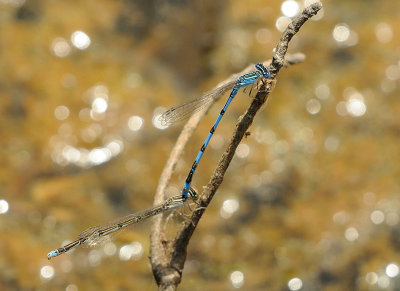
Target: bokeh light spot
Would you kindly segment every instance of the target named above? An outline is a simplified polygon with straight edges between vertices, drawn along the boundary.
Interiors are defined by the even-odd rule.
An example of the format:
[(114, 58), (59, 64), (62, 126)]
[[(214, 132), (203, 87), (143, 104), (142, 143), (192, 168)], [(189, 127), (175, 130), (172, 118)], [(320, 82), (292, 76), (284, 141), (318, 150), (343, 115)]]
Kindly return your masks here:
[(289, 17), (293, 17), (298, 13), (299, 9), (299, 5), (296, 1), (290, 0), (286, 0), (288, 1), (284, 1), (281, 6), (281, 11), (284, 16)]
[(370, 272), (366, 274), (365, 279), (368, 284), (373, 285), (377, 283), (378, 279), (378, 275), (374, 272)]
[(275, 25), (278, 30), (278, 31), (283, 32), (287, 27), (291, 21), (291, 19), (290, 18), (285, 16), (280, 16), (276, 21)]
[(347, 24), (343, 23), (339, 24), (337, 24), (334, 29), (332, 34), (335, 41), (340, 42), (344, 42), (348, 40), (350, 36), (350, 30)]
[(98, 250), (91, 250), (88, 255), (88, 259), (90, 266), (94, 267), (99, 265), (101, 262), (101, 252)]
[(314, 115), (320, 112), (321, 108), (321, 104), (319, 100), (315, 99), (311, 99), (307, 101), (306, 106), (306, 110), (312, 115)]
[(63, 58), (69, 55), (71, 48), (69, 44), (66, 39), (59, 37), (58, 37), (54, 39), (51, 44), (51, 51), (54, 55), (58, 57)]
[(303, 284), (302, 280), (299, 278), (296, 277), (291, 279), (288, 282), (288, 287), (289, 289), (294, 291), (299, 290), (302, 288)]
[(125, 261), (130, 260), (128, 259), (139, 260), (142, 256), (144, 251), (143, 248), (142, 244), (138, 242), (134, 242), (130, 244), (122, 247), (121, 248), (119, 254), (120, 260)]
[(40, 270), (40, 275), (43, 279), (47, 279), (48, 280), (52, 278), (54, 276), (55, 272), (54, 268), (52, 266), (46, 265), (47, 266), (43, 266)]
[(108, 106), (108, 105), (107, 101), (104, 98), (98, 97), (94, 99), (92, 103), (92, 110), (97, 113), (99, 114), (103, 113), (107, 110)]
[(385, 217), (384, 213), (382, 211), (378, 210), (374, 210), (371, 214), (370, 217), (371, 221), (375, 224), (377, 225), (382, 223), (384, 221)]
[(220, 216), (225, 219), (227, 219), (231, 217), (234, 213), (238, 211), (240, 205), (238, 200), (236, 199), (229, 199), (224, 201), (222, 206), (220, 210)]
[(382, 289), (385, 289), (389, 287), (390, 283), (390, 278), (385, 275), (380, 275), (378, 278), (377, 283), (378, 287)]
[(391, 65), (387, 67), (385, 71), (385, 74), (388, 79), (392, 81), (396, 81), (396, 80), (400, 79), (400, 71), (398, 66), (396, 65)]
[(113, 256), (116, 253), (117, 249), (116, 245), (114, 243), (110, 242), (109, 242), (104, 245), (103, 250), (105, 254), (105, 255), (109, 256)]
[(127, 75), (125, 79), (125, 83), (129, 88), (134, 89), (138, 88), (142, 85), (143, 81), (143, 79), (141, 75), (137, 73), (133, 72)]
[(138, 131), (142, 128), (144, 121), (140, 116), (131, 116), (128, 121), (128, 126), (131, 131)]
[(65, 291), (77, 291), (79, 290), (77, 286), (73, 284), (69, 284), (66, 288)]
[(275, 153), (279, 155), (281, 155), (286, 154), (289, 150), (290, 146), (288, 142), (285, 140), (279, 140), (274, 144), (274, 148), (273, 148)]
[(63, 105), (60, 105), (55, 108), (54, 114), (56, 119), (61, 121), (66, 119), (68, 118), (70, 113), (69, 108)]
[(91, 41), (89, 37), (85, 32), (81, 31), (76, 31), (71, 34), (71, 41), (73, 45), (77, 48), (81, 50), (83, 50), (87, 49), (90, 45)]
[(398, 213), (394, 212), (389, 212), (386, 216), (386, 221), (387, 225), (392, 226), (394, 226), (398, 224), (399, 222), (399, 217)]
[(157, 107), (154, 111), (153, 114), (152, 123), (155, 128), (163, 130), (169, 127), (168, 125), (164, 125), (161, 119), (161, 114), (165, 112), (165, 108), (161, 107)]
[(317, 98), (322, 99), (320, 100), (325, 100), (329, 98), (330, 96), (330, 89), (328, 85), (324, 84), (319, 84), (321, 85), (316, 86), (315, 91), (314, 91)]
[(241, 288), (243, 286), (244, 282), (244, 274), (240, 271), (233, 271), (230, 275), (230, 279), (231, 283), (234, 288)]
[(398, 276), (399, 272), (399, 268), (397, 264), (393, 263), (391, 263), (386, 266), (385, 272), (388, 277), (393, 278), (397, 276)]
[(8, 212), (9, 208), (9, 205), (7, 201), (3, 199), (1, 200), (0, 201), (0, 214), (4, 214)]
[(350, 99), (350, 100), (346, 102), (346, 106), (347, 112), (351, 115), (355, 117), (359, 117), (364, 115), (366, 112), (366, 107), (365, 103), (361, 100), (357, 99)]
[(325, 140), (324, 142), (324, 146), (328, 151), (333, 152), (337, 151), (337, 150), (339, 146), (339, 142), (338, 138), (332, 136), (328, 136)]
[(279, 159), (274, 159), (270, 164), (270, 169), (272, 172), (277, 174), (283, 172), (285, 170), (286, 166), (285, 162)]
[(391, 26), (387, 23), (384, 22), (380, 22), (375, 28), (375, 32), (377, 40), (382, 43), (386, 43), (390, 42), (393, 38), (393, 30)]
[(250, 147), (246, 144), (242, 143), (243, 144), (239, 144), (238, 148), (237, 146), (236, 154), (239, 158), (243, 159), (247, 157), (249, 155), (250, 151)]
[(357, 240), (359, 236), (358, 230), (354, 227), (348, 227), (345, 231), (345, 237), (348, 241), (353, 242)]
[(92, 150), (91, 150), (88, 157), (90, 162), (94, 164), (94, 165), (98, 165), (107, 162), (111, 157), (111, 152), (109, 149), (105, 148), (96, 148)]

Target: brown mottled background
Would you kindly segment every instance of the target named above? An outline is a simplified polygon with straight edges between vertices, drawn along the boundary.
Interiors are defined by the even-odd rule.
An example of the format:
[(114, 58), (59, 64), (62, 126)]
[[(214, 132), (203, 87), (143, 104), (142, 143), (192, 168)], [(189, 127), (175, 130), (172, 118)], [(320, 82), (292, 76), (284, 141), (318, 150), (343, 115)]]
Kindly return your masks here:
[[(167, 108), (195, 97), (249, 64), (270, 58), (286, 21), (281, 10), (282, 1), (177, 1), (140, 0), (112, 1), (0, 0), (0, 290), (156, 290), (149, 263), (149, 221), (136, 226), (103, 247), (77, 250), (48, 261), (46, 253), (73, 239), (86, 228), (150, 206), (159, 176), (182, 125), (160, 130), (155, 117)], [(400, 238), (399, 212), (400, 140), (400, 1), (353, 0), (323, 1), (324, 10), (304, 25), (291, 43), (289, 51), (306, 53), (306, 62), (281, 71), (276, 88), (264, 110), (257, 117), (249, 135), (242, 143), (216, 196), (190, 242), (181, 290), (382, 290), (399, 290)], [(199, 189), (206, 184), (239, 116), (250, 102), (246, 94), (240, 93), (224, 117), (194, 177), (193, 185)], [(222, 105), (222, 101), (215, 105), (196, 131), (175, 174), (168, 195), (178, 194), (193, 160)], [(168, 224), (171, 234), (182, 218), (178, 213)], [(301, 10), (305, 2), (298, 1)]]

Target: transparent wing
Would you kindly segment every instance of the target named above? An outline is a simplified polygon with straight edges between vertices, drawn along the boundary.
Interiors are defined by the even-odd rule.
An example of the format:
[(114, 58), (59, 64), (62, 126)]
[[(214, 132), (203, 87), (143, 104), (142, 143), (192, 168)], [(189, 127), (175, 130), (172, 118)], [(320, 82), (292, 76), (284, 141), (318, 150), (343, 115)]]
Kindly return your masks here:
[(182, 104), (171, 108), (164, 112), (159, 118), (162, 125), (167, 126), (187, 119), (196, 112), (200, 111), (206, 107), (213, 101), (218, 99), (222, 95), (226, 92), (232, 89), (236, 84), (236, 80), (222, 85), (211, 90), (205, 93), (198, 98)]
[(78, 239), (81, 239), (82, 243), (81, 244), (82, 247), (92, 247), (101, 246), (113, 240), (112, 239), (118, 234), (116, 233), (120, 233), (120, 229), (114, 231), (114, 233), (109, 233), (111, 234), (100, 236), (99, 232), (103, 230), (106, 225), (101, 226), (93, 227), (87, 229), (78, 236)]
[(63, 247), (50, 251), (47, 255), (48, 259), (58, 256), (71, 250), (80, 245), (84, 247), (91, 247), (101, 245), (111, 240), (114, 235), (121, 232), (121, 230), (155, 215), (181, 207), (189, 200), (197, 200), (197, 192), (193, 189), (191, 187), (187, 197), (185, 198), (180, 195), (173, 196), (167, 199), (161, 204), (149, 208), (143, 211), (131, 214), (117, 219), (111, 222), (102, 225), (89, 228), (82, 232), (77, 239), (70, 243), (63, 246)]
[(82, 242), (81, 245), (84, 247), (92, 247), (101, 246), (111, 241), (119, 234), (125, 229), (129, 226), (137, 223), (145, 219), (154, 215), (166, 211), (162, 209), (161, 210), (161, 206), (155, 206), (140, 212), (135, 213), (124, 216), (102, 225), (91, 227), (82, 232), (78, 237)]
[(94, 238), (90, 238), (90, 237), (83, 243), (80, 245), (85, 248), (94, 247), (98, 247), (103, 246), (108, 243), (112, 241), (116, 236), (122, 232), (122, 229), (112, 234), (106, 235), (108, 236), (103, 236)]
[[(83, 247), (90, 247), (99, 246), (111, 241), (117, 234), (121, 233), (121, 230), (126, 229), (127, 227), (140, 222), (148, 218), (174, 209), (183, 206), (185, 202), (180, 194), (169, 198), (165, 200), (162, 204), (151, 207), (143, 211), (138, 212), (121, 217), (115, 220), (102, 225), (89, 228), (84, 231), (78, 236), (78, 240), (80, 240)], [(188, 196), (189, 199), (193, 199), (192, 196)]]

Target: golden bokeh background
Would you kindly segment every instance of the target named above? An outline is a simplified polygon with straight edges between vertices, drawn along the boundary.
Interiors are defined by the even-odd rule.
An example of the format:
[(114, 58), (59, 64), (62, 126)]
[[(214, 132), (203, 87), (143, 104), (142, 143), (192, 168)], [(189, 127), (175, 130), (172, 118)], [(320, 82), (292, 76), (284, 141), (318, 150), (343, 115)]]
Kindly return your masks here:
[[(151, 206), (159, 177), (182, 126), (161, 128), (156, 117), (169, 107), (194, 98), (250, 64), (269, 59), (288, 21), (312, 1), (225, 1), (166, 1), (150, 0), (112, 1), (0, 0), (0, 162), (0, 290), (156, 290), (157, 286), (152, 275), (148, 257), (150, 220), (138, 225), (104, 246), (90, 249), (80, 248), (50, 261), (45, 257), (48, 252), (72, 240), (84, 229)], [(248, 137), (242, 141), (220, 188), (191, 240), (180, 290), (396, 290), (400, 289), (399, 268), (400, 260), (399, 187), (400, 165), (400, 74), (399, 1), (339, 1), (323, 1), (324, 9), (304, 25), (290, 44), (289, 52), (303, 52), (307, 57), (305, 62), (282, 70), (267, 106), (257, 116)], [(245, 94), (240, 92), (225, 115), (197, 170), (192, 184), (199, 190), (206, 184), (240, 116), (251, 101)], [(167, 195), (178, 194), (195, 157), (224, 101), (214, 106), (195, 132), (176, 171)], [(168, 223), (171, 237), (183, 217), (179, 211)]]

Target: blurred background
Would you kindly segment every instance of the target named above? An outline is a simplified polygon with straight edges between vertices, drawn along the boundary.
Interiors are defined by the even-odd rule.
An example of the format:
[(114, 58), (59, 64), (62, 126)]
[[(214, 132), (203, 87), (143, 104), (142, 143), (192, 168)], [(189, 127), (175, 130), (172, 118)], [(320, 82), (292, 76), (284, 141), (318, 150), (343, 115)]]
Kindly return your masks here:
[[(196, 97), (250, 64), (269, 59), (288, 21), (312, 1), (275, 0), (225, 1), (146, 0), (102, 1), (0, 0), (0, 162), (0, 290), (157, 290), (148, 261), (150, 221), (143, 222), (102, 247), (76, 250), (48, 261), (46, 253), (72, 240), (84, 229), (151, 206), (159, 177), (182, 126), (162, 127), (156, 118), (165, 109)], [(276, 87), (266, 107), (257, 116), (248, 136), (240, 145), (222, 184), (191, 239), (180, 290), (399, 290), (400, 240), (399, 210), (400, 138), (400, 76), (399, 1), (323, 1), (324, 9), (304, 25), (290, 44), (289, 53), (302, 52), (308, 57), (304, 63), (281, 70)], [(250, 102), (247, 95), (240, 92), (224, 117), (194, 177), (193, 184), (199, 191), (207, 183), (238, 119)], [(226, 98), (212, 108), (191, 139), (177, 168), (167, 195), (178, 194), (197, 153)], [(183, 217), (178, 210), (168, 225), (171, 236)]]

